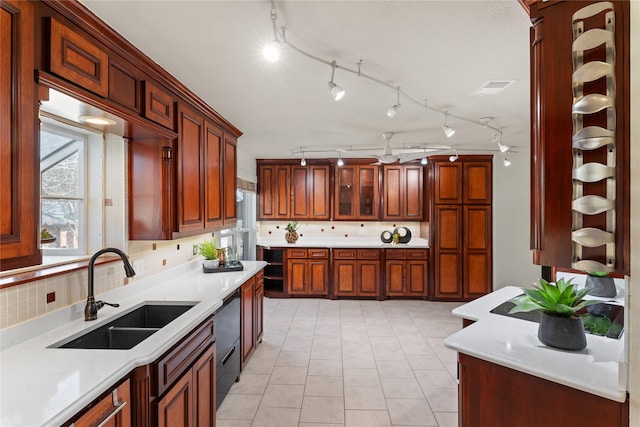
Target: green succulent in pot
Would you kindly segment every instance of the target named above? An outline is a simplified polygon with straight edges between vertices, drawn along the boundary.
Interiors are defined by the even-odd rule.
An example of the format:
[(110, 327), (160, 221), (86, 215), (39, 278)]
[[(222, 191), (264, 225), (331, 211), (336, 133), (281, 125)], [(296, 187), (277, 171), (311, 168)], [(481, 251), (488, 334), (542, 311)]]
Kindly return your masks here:
[(567, 350), (582, 350), (587, 344), (583, 321), (576, 313), (583, 308), (590, 305), (600, 303), (598, 300), (583, 300), (583, 298), (590, 293), (591, 288), (587, 287), (577, 290), (570, 280), (559, 279), (556, 283), (550, 283), (540, 278), (540, 285), (534, 289), (523, 289), (524, 294), (511, 300), (515, 305), (509, 313), (526, 312), (538, 310), (542, 311), (538, 332), (538, 337), (541, 342), (551, 347)]
[(214, 260), (218, 258), (217, 253), (217, 243), (215, 238), (209, 239), (211, 240), (206, 240), (198, 245), (198, 252), (207, 260)]

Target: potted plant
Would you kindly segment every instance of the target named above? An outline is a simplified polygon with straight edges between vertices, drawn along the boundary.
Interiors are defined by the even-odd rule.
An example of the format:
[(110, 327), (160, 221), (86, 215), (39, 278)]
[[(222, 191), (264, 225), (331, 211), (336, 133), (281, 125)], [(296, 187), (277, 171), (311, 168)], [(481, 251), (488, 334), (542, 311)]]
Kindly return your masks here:
[(586, 287), (578, 291), (571, 282), (572, 279), (566, 280), (560, 279), (555, 283), (550, 283), (540, 278), (540, 286), (533, 289), (524, 289), (524, 294), (511, 300), (515, 305), (509, 313), (526, 312), (537, 310), (542, 310), (538, 332), (538, 338), (542, 343), (551, 347), (567, 350), (580, 350), (586, 348), (586, 337), (582, 318), (576, 314), (582, 308), (592, 304), (598, 304), (599, 300), (582, 300), (583, 297), (590, 293), (591, 288)]
[(617, 290), (613, 278), (609, 276), (607, 272), (588, 272), (588, 275), (586, 279), (586, 286), (592, 288), (591, 295), (601, 297), (612, 298), (617, 296)]
[(299, 236), (297, 232), (299, 226), (297, 221), (295, 221), (287, 224), (285, 228), (286, 231), (285, 236), (285, 240), (289, 243), (294, 243), (298, 240)]
[(198, 245), (198, 252), (205, 258), (203, 264), (204, 268), (207, 269), (218, 268), (219, 264), (216, 239), (213, 238), (209, 240), (206, 240)]

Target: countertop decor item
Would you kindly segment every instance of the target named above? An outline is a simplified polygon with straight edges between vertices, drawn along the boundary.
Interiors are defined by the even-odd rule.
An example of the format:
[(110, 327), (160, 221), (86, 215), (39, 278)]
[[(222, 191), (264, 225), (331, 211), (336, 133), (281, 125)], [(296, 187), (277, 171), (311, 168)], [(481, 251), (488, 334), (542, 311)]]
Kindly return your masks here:
[(509, 313), (526, 312), (537, 310), (542, 311), (538, 332), (538, 338), (545, 345), (556, 348), (575, 351), (585, 349), (587, 342), (582, 318), (576, 315), (576, 312), (586, 306), (599, 303), (599, 300), (582, 300), (583, 297), (590, 293), (591, 288), (586, 287), (577, 291), (570, 280), (559, 279), (556, 283), (550, 283), (540, 278), (540, 285), (534, 289), (523, 289), (525, 294), (511, 300), (515, 305)]
[(56, 241), (56, 237), (51, 234), (46, 228), (43, 228), (40, 232), (40, 239), (42, 244), (44, 244), (51, 243)]
[(396, 227), (393, 232), (394, 236), (396, 233), (398, 236), (398, 243), (408, 243), (411, 239), (412, 235), (410, 229), (406, 227), (402, 226), (400, 227)]
[(393, 236), (391, 232), (387, 230), (386, 230), (382, 232), (380, 237), (383, 244), (384, 243), (390, 243), (392, 242), (392, 238)]
[(617, 296), (617, 290), (613, 278), (609, 276), (607, 272), (588, 272), (588, 275), (586, 279), (586, 287), (591, 287), (592, 289), (589, 295), (601, 297), (612, 298)]
[(219, 266), (219, 262), (217, 248), (217, 243), (215, 238), (210, 239), (198, 244), (198, 252), (205, 258), (203, 262), (203, 269), (214, 269)]
[(299, 226), (297, 221), (293, 221), (293, 222), (288, 223), (286, 227), (285, 228), (286, 231), (285, 236), (285, 240), (289, 243), (294, 243), (298, 240), (299, 236), (297, 232)]

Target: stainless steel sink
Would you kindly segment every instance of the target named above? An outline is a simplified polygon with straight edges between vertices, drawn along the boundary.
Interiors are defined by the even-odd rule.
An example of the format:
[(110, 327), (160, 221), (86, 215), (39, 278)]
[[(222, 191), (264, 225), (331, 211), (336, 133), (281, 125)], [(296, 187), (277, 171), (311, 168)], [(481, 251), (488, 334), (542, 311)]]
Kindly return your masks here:
[(130, 349), (138, 344), (192, 308), (198, 302), (174, 302), (170, 303), (162, 302), (147, 302), (123, 314), (111, 321), (80, 335), (74, 335), (52, 345), (51, 348), (100, 349)]

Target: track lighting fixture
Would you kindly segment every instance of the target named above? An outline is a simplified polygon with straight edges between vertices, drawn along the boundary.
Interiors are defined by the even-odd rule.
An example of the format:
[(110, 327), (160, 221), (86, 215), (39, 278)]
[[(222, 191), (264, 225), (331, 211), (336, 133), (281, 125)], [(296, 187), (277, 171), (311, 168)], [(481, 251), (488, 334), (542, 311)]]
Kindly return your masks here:
[(342, 153), (338, 152), (338, 156), (337, 165), (339, 166), (343, 166), (344, 164), (344, 162), (341, 156), (341, 154)]
[(420, 162), (422, 166), (423, 165), (427, 165), (428, 164), (428, 160), (426, 156), (422, 158)]
[(302, 153), (300, 164), (300, 166), (306, 166), (307, 164), (304, 154), (304, 152), (305, 151), (301, 150), (301, 155)]
[(503, 163), (505, 167), (507, 167), (511, 165), (511, 161), (508, 159), (506, 155), (505, 156), (503, 159)]
[(455, 162), (458, 158), (459, 157), (458, 153), (458, 149), (456, 147), (455, 151), (455, 155), (451, 155), (449, 158), (450, 163), (451, 162)]
[(333, 82), (334, 78), (335, 70), (337, 64), (335, 60), (331, 63), (332, 70), (331, 77), (331, 79), (328, 84), (331, 94), (333, 97), (335, 101), (340, 101), (338, 100), (342, 99), (346, 92), (343, 88)]
[(398, 85), (397, 90), (397, 100), (396, 104), (386, 110), (386, 114), (388, 118), (392, 119), (393, 118), (397, 115), (398, 109), (400, 106), (400, 88)]
[(505, 153), (509, 151), (510, 147), (502, 143), (502, 132), (498, 133), (494, 137), (492, 142), (496, 142), (498, 146), (500, 152)]
[(445, 121), (442, 127), (444, 133), (447, 138), (449, 138), (455, 134), (455, 130), (448, 126), (447, 123), (448, 115), (449, 115), (447, 111), (446, 110), (444, 114), (445, 116)]
[(281, 51), (280, 42), (278, 36), (276, 24), (277, 19), (277, 15), (275, 7), (275, 4), (272, 0), (270, 15), (272, 23), (274, 36), (274, 40), (268, 44), (263, 48), (263, 54), (266, 59), (271, 62), (277, 62), (280, 56), (280, 49)]

